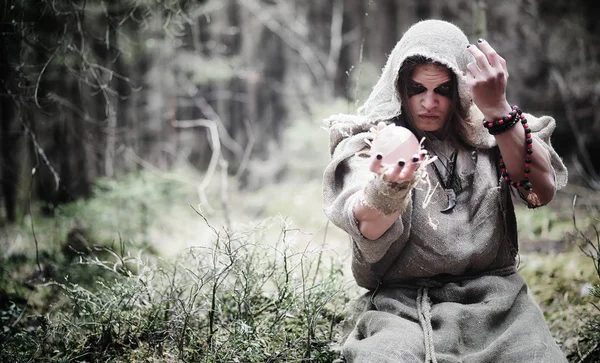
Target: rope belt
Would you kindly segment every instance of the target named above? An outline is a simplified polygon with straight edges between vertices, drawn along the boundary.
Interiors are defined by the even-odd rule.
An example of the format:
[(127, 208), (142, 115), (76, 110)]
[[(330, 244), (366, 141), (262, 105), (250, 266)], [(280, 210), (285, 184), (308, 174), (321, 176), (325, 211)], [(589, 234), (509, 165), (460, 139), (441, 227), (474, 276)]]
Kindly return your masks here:
[(431, 305), (428, 293), (429, 287), (419, 287), (417, 295), (417, 311), (420, 324), (424, 335), (425, 355), (425, 363), (437, 363), (437, 358), (436, 360), (433, 339), (433, 329), (431, 323)]

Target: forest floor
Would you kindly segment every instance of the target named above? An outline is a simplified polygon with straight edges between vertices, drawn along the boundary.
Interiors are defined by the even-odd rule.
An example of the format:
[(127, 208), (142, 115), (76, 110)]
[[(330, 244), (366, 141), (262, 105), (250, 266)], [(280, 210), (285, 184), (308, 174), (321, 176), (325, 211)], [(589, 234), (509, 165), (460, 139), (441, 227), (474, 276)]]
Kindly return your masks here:
[[(0, 340), (2, 361), (188, 361), (223, 362), (332, 361), (338, 356), (331, 344), (339, 335), (339, 326), (349, 301), (364, 292), (354, 284), (350, 270), (350, 246), (345, 233), (328, 223), (321, 209), (321, 175), (328, 159), (326, 131), (318, 132), (318, 121), (298, 121), (287, 130), (282, 151), (265, 161), (249, 165), (251, 172), (242, 187), (239, 179), (214, 177), (208, 189), (199, 195), (197, 186), (204, 176), (185, 165), (171, 172), (142, 171), (116, 179), (98, 181), (93, 198), (58, 207), (52, 217), (25, 214), (18, 224), (0, 228)], [(586, 255), (597, 236), (595, 229), (600, 226), (600, 194), (572, 184), (559, 193), (550, 206), (536, 210), (517, 207), (520, 239), (520, 270), (545, 316), (554, 337), (572, 362), (589, 361), (586, 355), (598, 342), (588, 338), (589, 322), (600, 314), (597, 298), (589, 294), (592, 286), (600, 283), (593, 259)]]

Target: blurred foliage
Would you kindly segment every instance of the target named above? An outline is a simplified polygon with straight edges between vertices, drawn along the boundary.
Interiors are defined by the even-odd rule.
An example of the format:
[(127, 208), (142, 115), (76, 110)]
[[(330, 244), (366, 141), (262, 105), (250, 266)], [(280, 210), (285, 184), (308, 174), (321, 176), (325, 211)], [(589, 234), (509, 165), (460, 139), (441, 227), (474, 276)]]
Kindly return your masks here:
[(178, 52), (175, 57), (174, 64), (175, 69), (182, 72), (182, 76), (186, 78), (195, 85), (202, 85), (220, 81), (228, 80), (232, 78), (234, 74), (235, 68), (239, 67), (240, 60), (234, 57), (230, 58), (216, 57), (209, 58), (195, 54), (191, 52)]

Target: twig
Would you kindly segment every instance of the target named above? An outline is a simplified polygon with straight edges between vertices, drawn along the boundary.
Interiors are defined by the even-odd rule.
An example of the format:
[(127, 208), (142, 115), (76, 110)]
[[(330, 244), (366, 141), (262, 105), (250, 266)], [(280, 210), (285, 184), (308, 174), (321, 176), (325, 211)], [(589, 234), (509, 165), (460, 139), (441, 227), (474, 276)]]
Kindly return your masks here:
[(247, 169), (251, 153), (256, 140), (254, 133), (248, 119), (244, 118), (243, 121), (246, 131), (248, 138), (248, 142), (246, 147), (239, 167), (234, 177), (238, 180), (240, 179), (244, 171)]
[[(220, 239), (218, 234), (213, 252), (213, 270), (215, 274), (212, 287), (211, 296), (211, 306), (209, 312), (209, 334), (206, 342), (209, 347), (212, 348), (213, 338), (216, 331), (214, 327), (215, 319), (217, 292), (221, 284), (227, 277), (231, 268), (235, 264), (235, 259), (230, 258), (229, 264), (224, 267), (218, 272), (217, 266), (219, 261), (220, 245), (219, 246)], [(227, 241), (230, 243), (231, 241), (228, 235)], [(225, 247), (227, 248), (227, 244)]]
[(213, 177), (221, 157), (222, 159), (221, 150), (221, 146), (216, 125), (214, 121), (205, 119), (198, 119), (196, 120), (175, 120), (171, 122), (174, 127), (179, 128), (183, 128), (204, 127), (208, 128), (210, 137), (212, 151), (213, 151), (206, 174), (197, 188), (198, 195), (205, 205), (212, 209), (213, 209), (208, 202), (205, 192)]
[[(29, 128), (25, 119), (22, 124), (26, 131), (26, 132), (30, 137), (37, 151), (36, 156), (36, 164), (32, 169), (31, 174), (31, 178), (29, 187), (28, 200), (28, 206), (31, 224), (32, 235), (34, 240), (35, 245), (36, 257), (36, 263), (38, 267), (40, 274), (42, 274), (42, 270), (39, 258), (39, 245), (37, 237), (35, 232), (34, 219), (32, 208), (32, 192), (33, 186), (35, 179), (35, 175), (37, 168), (39, 165), (39, 159), (38, 155), (41, 155), (44, 161), (49, 168), (53, 175), (56, 185), (56, 190), (58, 190), (60, 179), (58, 175), (51, 165), (44, 152), (37, 142), (33, 133)], [(28, 113), (23, 113), (23, 119), (28, 118)], [(22, 109), (18, 111), (23, 112)]]
[(591, 349), (589, 349), (587, 353), (580, 359), (578, 363), (582, 363), (586, 360), (588, 356), (594, 352), (596, 348), (600, 345), (600, 343), (596, 343)]
[(39, 255), (39, 245), (37, 237), (35, 231), (34, 222), (34, 218), (31, 207), (32, 203), (32, 189), (36, 168), (32, 168), (31, 180), (29, 190), (28, 204), (31, 226), (32, 234), (34, 241), (35, 245), (36, 259), (36, 263), (38, 267), (40, 274), (42, 274), (42, 269), (40, 264)]
[(221, 158), (219, 163), (221, 172), (220, 174), (221, 178), (221, 184), (220, 182), (221, 190), (220, 194), (221, 198), (221, 206), (223, 210), (225, 219), (225, 225), (228, 230), (231, 226), (231, 222), (229, 210), (228, 197), (228, 164), (225, 159)]
[(190, 206), (194, 211), (197, 214), (204, 220), (207, 225), (213, 232), (218, 239), (220, 235), (216, 229), (210, 224), (205, 216), (198, 211), (192, 206), (190, 204)]
[[(28, 126), (26, 122), (21, 122), (26, 132), (30, 137), (33, 144), (37, 152), (37, 154), (41, 155), (44, 162), (51, 172), (55, 181), (56, 189), (54, 190), (58, 191), (60, 183), (60, 178), (58, 174), (52, 166), (44, 151), (38, 143), (35, 136)], [(32, 171), (32, 177), (35, 172), (35, 170), (39, 165), (39, 161)]]
[(79, 108), (71, 102), (65, 98), (58, 95), (52, 92), (48, 92), (47, 97), (50, 100), (69, 109), (77, 114), (80, 119), (86, 122), (94, 123), (95, 124), (100, 122), (99, 120), (91, 116), (86, 112)]
[(329, 218), (326, 222), (324, 230), (324, 234), (321, 245), (321, 250), (319, 251), (316, 268), (312, 283), (313, 287), (316, 283), (316, 281), (321, 264), (322, 260), (323, 251), (323, 247), (325, 246), (328, 230), (329, 222)]
[(302, 292), (303, 302), (306, 318), (307, 326), (306, 347), (305, 358), (310, 358), (311, 352), (311, 341), (312, 335), (311, 320), (309, 317), (309, 309), (307, 305), (306, 298), (305, 277), (303, 264), (304, 256), (302, 256), (300, 260), (301, 273), (302, 283)]
[(57, 53), (61, 46), (57, 46), (52, 54), (49, 58), (40, 72), (38, 76), (34, 93), (34, 100), (37, 107), (41, 109), (42, 108), (40, 104), (39, 105), (38, 95), (39, 85), (42, 77), (46, 69)]
[[(198, 88), (190, 82), (186, 82), (186, 84), (181, 86), (192, 100), (194, 104), (204, 115), (206, 117), (214, 122), (221, 134), (220, 135), (221, 143), (228, 149), (233, 152), (236, 157), (240, 157), (244, 152), (241, 146), (230, 135), (221, 118), (218, 114), (205, 98), (201, 96)], [(191, 89), (195, 90), (192, 93)]]

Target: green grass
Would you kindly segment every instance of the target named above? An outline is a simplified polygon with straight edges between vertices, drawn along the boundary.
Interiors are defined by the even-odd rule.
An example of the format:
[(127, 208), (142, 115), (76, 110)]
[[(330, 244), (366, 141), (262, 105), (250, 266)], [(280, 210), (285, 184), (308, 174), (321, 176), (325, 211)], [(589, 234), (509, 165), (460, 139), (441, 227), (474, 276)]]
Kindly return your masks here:
[[(0, 334), (3, 349), (0, 358), (18, 361), (38, 360), (43, 361), (105, 361), (109, 360), (142, 361), (149, 359), (217, 362), (228, 361), (263, 362), (272, 359), (280, 361), (298, 361), (304, 359), (317, 362), (331, 361), (336, 353), (329, 348), (335, 336), (335, 327), (343, 317), (342, 312), (349, 299), (349, 282), (343, 275), (339, 261), (326, 260), (322, 252), (313, 253), (294, 245), (295, 229), (272, 220), (243, 230), (214, 229), (207, 246), (185, 250), (176, 259), (152, 261), (143, 257), (134, 257), (125, 250), (109, 254), (104, 260), (93, 253), (83, 260), (82, 268), (93, 266), (106, 273), (95, 275), (94, 281), (84, 285), (73, 283), (67, 278), (38, 285), (33, 289), (56, 302), (39, 310), (11, 302), (2, 311), (4, 329)], [(273, 229), (280, 231), (276, 241), (264, 241)]]

